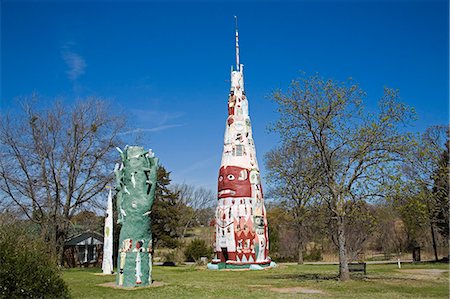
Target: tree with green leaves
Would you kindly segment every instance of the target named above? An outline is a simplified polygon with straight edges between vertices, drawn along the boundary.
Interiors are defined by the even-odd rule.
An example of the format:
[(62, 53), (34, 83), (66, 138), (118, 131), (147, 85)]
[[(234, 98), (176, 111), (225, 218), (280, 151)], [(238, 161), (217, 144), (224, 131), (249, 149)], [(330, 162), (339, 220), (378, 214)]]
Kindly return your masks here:
[(177, 247), (179, 234), (180, 212), (180, 205), (178, 199), (178, 194), (173, 192), (169, 187), (171, 181), (170, 174), (163, 166), (159, 166), (157, 176), (157, 183), (151, 216), (152, 220), (152, 230), (154, 247), (163, 246), (171, 248)]
[[(277, 205), (268, 205), (267, 212), (267, 219), (269, 228), (269, 238), (271, 257), (275, 260), (280, 261), (284, 261), (291, 258), (290, 245), (298, 240), (294, 239), (288, 237), (294, 236), (298, 236), (298, 234), (293, 234), (290, 232), (294, 230), (291, 224), (293, 222), (292, 215), (287, 211), (283, 205), (278, 203)], [(288, 238), (290, 242), (285, 242), (284, 238)]]
[(429, 220), (426, 201), (424, 201), (425, 196), (424, 193), (413, 193), (408, 190), (404, 184), (404, 188), (399, 189), (397, 194), (390, 195), (390, 200), (393, 201), (393, 206), (399, 215), (403, 224), (403, 228), (406, 235), (406, 240), (405, 245), (407, 250), (412, 251), (416, 247), (420, 247), (425, 241), (427, 235)]
[[(435, 125), (427, 128), (424, 133), (417, 136), (415, 140), (414, 146), (410, 147), (407, 160), (403, 166), (403, 172), (405, 177), (402, 188), (399, 188), (400, 193), (396, 197), (402, 199), (397, 206), (401, 211), (401, 215), (410, 231), (417, 233), (410, 235), (413, 237), (411, 246), (419, 246), (419, 239), (421, 236), (416, 232), (422, 227), (428, 227), (431, 234), (432, 244), (434, 249), (435, 259), (438, 260), (436, 236), (436, 230), (437, 224), (448, 219), (448, 182), (444, 182), (448, 176), (448, 151), (446, 157), (448, 134), (448, 127), (443, 125)], [(446, 204), (447, 214), (437, 212), (443, 210), (442, 206)]]
[(207, 244), (205, 240), (196, 238), (189, 243), (185, 249), (184, 253), (186, 260), (187, 261), (192, 262), (196, 262), (198, 263), (200, 261), (201, 257), (205, 257), (210, 258), (213, 252), (212, 247), (208, 244)]
[(350, 80), (342, 83), (331, 80), (325, 80), (318, 75), (309, 77), (305, 76), (293, 82), (287, 92), (275, 91), (272, 98), (278, 105), (279, 119), (273, 127), (283, 142), (294, 142), (309, 150), (319, 167), (322, 188), (317, 189), (321, 198), (328, 206), (336, 223), (336, 235), (339, 251), (339, 275), (341, 280), (348, 280), (349, 276), (345, 225), (347, 218), (345, 206), (347, 201), (372, 199), (384, 195), (383, 188), (388, 181), (394, 178), (395, 167), (400, 161), (409, 144), (409, 135), (403, 133), (403, 125), (413, 118), (413, 109), (400, 102), (398, 91), (386, 88), (378, 104), (378, 113), (370, 113), (364, 110), (363, 101), (365, 94), (361, 88)]
[(442, 152), (441, 157), (438, 163), (438, 168), (437, 168), (433, 177), (434, 182), (433, 189), (433, 195), (435, 202), (434, 214), (435, 224), (439, 232), (448, 240), (449, 238), (449, 170), (449, 140), (447, 137), (447, 140), (444, 151)]
[(15, 222), (13, 226), (9, 225), (0, 225), (0, 261), (1, 265), (0, 270), (0, 298), (71, 298), (69, 288), (62, 276), (62, 274), (56, 263), (54, 257), (46, 250), (48, 249), (44, 241), (30, 231), (26, 222), (19, 223)]

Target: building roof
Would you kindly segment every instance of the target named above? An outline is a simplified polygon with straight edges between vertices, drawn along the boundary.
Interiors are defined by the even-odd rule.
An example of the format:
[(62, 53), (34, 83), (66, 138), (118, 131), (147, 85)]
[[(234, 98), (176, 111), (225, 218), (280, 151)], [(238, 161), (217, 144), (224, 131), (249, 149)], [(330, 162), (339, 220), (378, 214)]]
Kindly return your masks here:
[(89, 231), (73, 236), (65, 241), (65, 246), (87, 245), (94, 245), (103, 244), (103, 240), (104, 240), (103, 236), (95, 232)]

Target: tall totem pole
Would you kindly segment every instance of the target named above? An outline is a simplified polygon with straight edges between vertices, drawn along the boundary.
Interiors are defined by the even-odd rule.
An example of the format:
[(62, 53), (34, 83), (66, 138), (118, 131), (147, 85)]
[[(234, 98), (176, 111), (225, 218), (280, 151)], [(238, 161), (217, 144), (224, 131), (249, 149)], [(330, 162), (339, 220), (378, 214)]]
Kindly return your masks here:
[(209, 265), (209, 269), (236, 268), (248, 268), (259, 269), (270, 265), (271, 261), (268, 255), (268, 232), (266, 214), (254, 141), (252, 137), (252, 129), (248, 111), (248, 103), (245, 92), (244, 86), (243, 65), (239, 63), (239, 51), (237, 21), (236, 19), (236, 70), (231, 70), (231, 87), (228, 102), (228, 111), (224, 139), (224, 147), (218, 181), (218, 203), (216, 214), (215, 232), (216, 236), (214, 248), (216, 256)]
[(117, 165), (115, 170), (116, 180), (117, 200), (118, 222), (122, 225), (119, 238), (118, 269), (116, 285), (124, 287), (145, 286), (152, 283), (152, 252), (151, 211), (155, 194), (157, 174), (158, 160), (151, 151), (145, 151), (142, 147), (134, 146), (128, 146), (122, 151), (119, 149), (122, 161), (121, 166)]

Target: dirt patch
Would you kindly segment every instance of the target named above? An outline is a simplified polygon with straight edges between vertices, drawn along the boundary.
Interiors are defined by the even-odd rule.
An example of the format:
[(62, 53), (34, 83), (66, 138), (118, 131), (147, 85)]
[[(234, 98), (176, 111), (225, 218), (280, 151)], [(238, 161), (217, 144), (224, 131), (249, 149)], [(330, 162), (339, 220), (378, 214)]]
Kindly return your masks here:
[[(281, 269), (286, 269), (288, 266), (289, 265), (284, 263), (282, 264), (278, 264), (278, 262), (274, 268)], [(297, 265), (297, 263), (292, 263), (293, 265)]]
[(139, 287), (121, 287), (116, 285), (115, 282), (111, 282), (100, 284), (97, 285), (97, 286), (113, 288), (114, 289), (128, 290), (132, 291), (135, 290), (151, 288), (158, 287), (166, 285), (166, 283), (155, 281), (153, 281), (153, 283), (151, 285)]
[(269, 288), (273, 286), (271, 285), (248, 285), (248, 287), (255, 288)]
[(417, 274), (426, 275), (439, 276), (443, 273), (449, 272), (447, 271), (449, 270), (435, 269), (409, 269), (407, 270), (401, 270), (399, 271), (404, 272), (412, 274)]
[(280, 288), (273, 287), (272, 285), (248, 285), (248, 287), (257, 288), (265, 288), (270, 290), (271, 291), (279, 293), (294, 294), (300, 293), (301, 294), (325, 294), (324, 292), (320, 290), (308, 289), (301, 287)]
[(338, 280), (338, 277), (334, 274), (328, 274), (324, 273), (322, 274), (306, 273), (304, 274), (285, 274), (271, 275), (270, 278), (277, 279), (286, 279), (300, 281), (317, 281), (334, 280)]
[(441, 274), (449, 272), (447, 271), (449, 270), (435, 269), (410, 269), (406, 270), (400, 270), (399, 272), (403, 274), (406, 274), (408, 278), (420, 280), (428, 280), (432, 279), (433, 280), (437, 279), (437, 280), (441, 279)]
[(294, 294), (298, 293), (305, 294), (325, 294), (324, 292), (320, 290), (308, 289), (300, 287), (293, 287), (289, 288), (270, 288), (270, 292), (271, 291), (279, 293), (283, 293)]

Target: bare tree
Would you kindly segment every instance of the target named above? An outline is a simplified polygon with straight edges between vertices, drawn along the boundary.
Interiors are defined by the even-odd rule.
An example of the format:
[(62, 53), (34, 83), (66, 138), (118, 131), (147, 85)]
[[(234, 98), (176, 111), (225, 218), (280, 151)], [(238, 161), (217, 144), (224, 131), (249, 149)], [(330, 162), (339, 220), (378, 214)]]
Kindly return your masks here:
[(268, 172), (266, 177), (270, 187), (269, 193), (280, 201), (281, 205), (291, 214), (293, 220), (290, 224), (291, 228), (296, 232), (298, 264), (303, 264), (303, 252), (306, 242), (305, 225), (305, 221), (310, 211), (306, 207), (317, 198), (317, 189), (320, 185), (320, 169), (317, 161), (310, 150), (295, 142), (288, 140), (281, 146), (272, 150), (266, 154), (266, 164)]
[[(408, 135), (402, 132), (402, 125), (413, 117), (413, 111), (403, 104), (398, 102), (398, 92), (391, 89), (385, 89), (384, 94), (379, 102), (379, 114), (364, 112), (362, 104), (365, 94), (359, 87), (351, 82), (345, 83), (338, 83), (331, 80), (326, 81), (317, 75), (309, 78), (305, 77), (293, 82), (287, 93), (275, 92), (272, 97), (278, 105), (280, 118), (274, 127), (284, 141), (292, 140), (313, 151), (311, 155), (316, 156), (321, 170), (321, 179), (326, 192), (320, 194), (332, 212), (336, 221), (339, 252), (339, 269), (341, 281), (349, 278), (345, 228), (346, 214), (345, 203), (351, 200), (372, 198), (383, 195), (382, 191), (388, 180), (392, 178), (395, 171), (394, 166), (400, 162), (409, 142)], [(324, 189), (318, 188), (320, 193)]]
[(46, 240), (62, 265), (64, 241), (67, 235), (71, 219), (81, 207), (94, 203), (98, 196), (112, 179), (112, 170), (116, 156), (112, 149), (118, 145), (118, 134), (124, 127), (124, 117), (111, 115), (105, 102), (96, 98), (81, 100), (69, 106), (56, 102), (47, 108), (38, 108), (35, 96), (32, 101), (22, 105), (22, 112), (12, 115), (2, 115), (0, 126), (1, 151), (0, 160), (0, 189), (3, 196), (19, 208), (25, 217), (40, 226), (42, 237)]
[(188, 208), (182, 210), (183, 212), (181, 216), (181, 222), (183, 226), (180, 235), (181, 238), (184, 238), (186, 234), (188, 228), (193, 225), (200, 215), (201, 212), (206, 208), (208, 208), (216, 202), (216, 194), (211, 190), (202, 187), (198, 187), (191, 185), (185, 184), (176, 184), (171, 187), (173, 192), (178, 194), (178, 201)]

